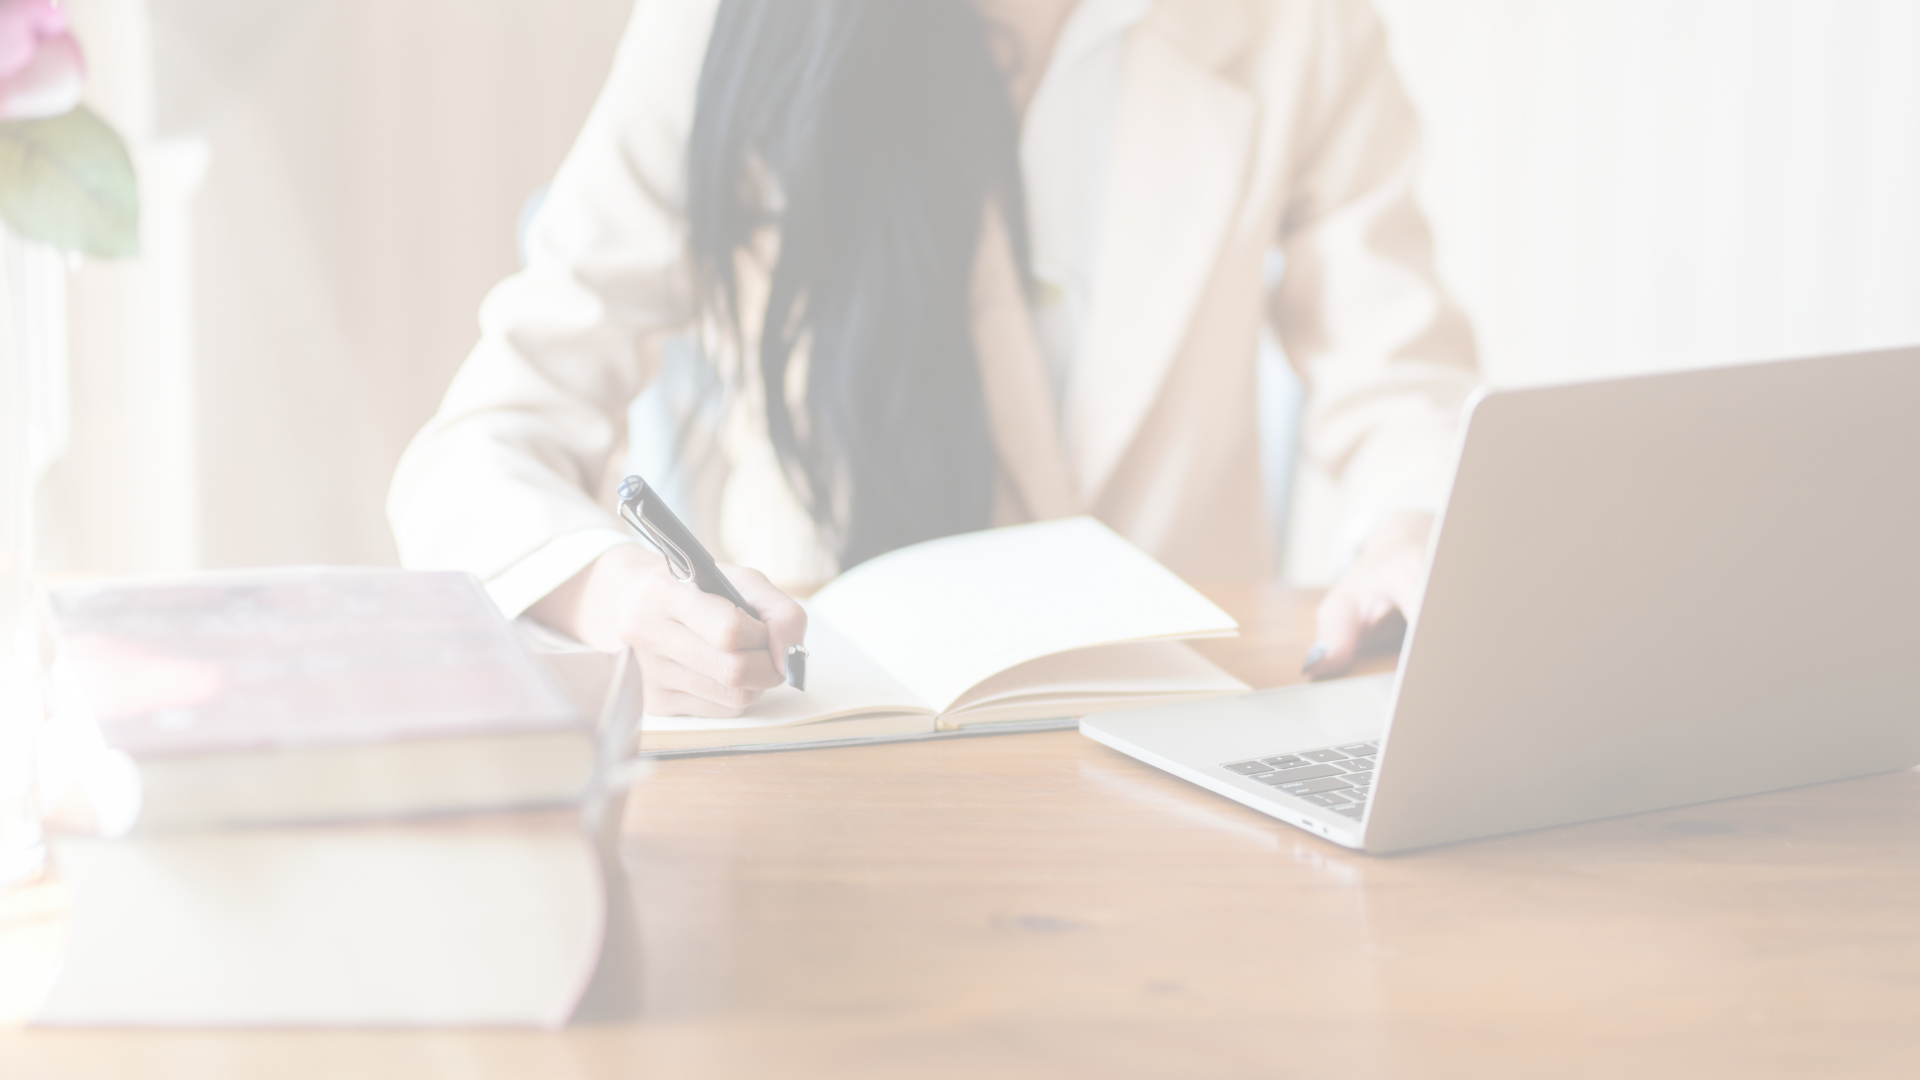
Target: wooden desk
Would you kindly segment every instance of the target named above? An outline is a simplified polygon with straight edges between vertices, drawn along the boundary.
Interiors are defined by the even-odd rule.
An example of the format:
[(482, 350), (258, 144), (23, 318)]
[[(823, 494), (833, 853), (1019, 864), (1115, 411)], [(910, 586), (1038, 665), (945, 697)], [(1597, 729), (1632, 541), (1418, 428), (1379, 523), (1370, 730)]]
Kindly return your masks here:
[[(624, 853), (639, 893), (648, 1018), (642, 1023), (564, 1033), (0, 1033), (0, 1075), (10, 1080), (165, 1077), (887, 1077), (1920, 1077), (1920, 775), (1904, 773), (1380, 859), (1353, 854), (1154, 771), (1071, 732), (668, 762), (633, 798)], [(1286, 682), (1306, 643), (1311, 597), (1278, 589), (1214, 590), (1250, 628), (1246, 639), (1209, 650), (1259, 684)]]

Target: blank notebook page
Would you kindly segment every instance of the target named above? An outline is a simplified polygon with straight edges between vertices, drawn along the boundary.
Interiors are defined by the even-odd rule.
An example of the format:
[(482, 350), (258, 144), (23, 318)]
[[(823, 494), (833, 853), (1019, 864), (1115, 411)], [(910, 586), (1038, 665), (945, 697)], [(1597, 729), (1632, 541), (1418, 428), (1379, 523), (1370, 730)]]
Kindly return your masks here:
[(1194, 589), (1097, 520), (1081, 517), (947, 537), (880, 556), (848, 571), (820, 591), (807, 606), (937, 712), (945, 712), (971, 687), (1007, 668), (1056, 653), (1114, 643), (1236, 634), (1236, 621)]

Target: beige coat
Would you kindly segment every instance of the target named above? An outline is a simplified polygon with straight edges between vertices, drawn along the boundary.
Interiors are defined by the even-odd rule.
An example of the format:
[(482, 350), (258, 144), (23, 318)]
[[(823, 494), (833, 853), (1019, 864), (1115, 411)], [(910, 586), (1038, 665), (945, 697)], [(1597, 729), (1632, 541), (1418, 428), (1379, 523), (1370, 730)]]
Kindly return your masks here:
[[(1360, 0), (1158, 0), (1126, 28), (1092, 295), (1066, 400), (1056, 403), (1002, 233), (986, 229), (976, 273), (976, 336), (1001, 468), (997, 516), (1007, 522), (1091, 512), (1190, 579), (1250, 578), (1271, 572), (1256, 422), (1255, 353), (1262, 325), (1271, 326), (1310, 390), (1301, 443), (1307, 461), (1338, 481), (1350, 521), (1405, 507), (1435, 507), (1444, 489), (1459, 408), (1476, 380), (1470, 331), (1435, 280), (1429, 231), (1413, 199), (1416, 120), (1391, 67), (1381, 24)], [(641, 0), (607, 86), (534, 225), (527, 269), (495, 288), (482, 310), (482, 339), (398, 469), (388, 509), (407, 566), (466, 569), (482, 577), (509, 612), (523, 608), (626, 536), (608, 508), (609, 472), (625, 444), (627, 407), (657, 373), (664, 341), (698, 330), (683, 245), (684, 149), (714, 0)], [(794, 586), (814, 584), (834, 569), (782, 482), (751, 403), (742, 400), (722, 427), (714, 548)], [(1268, 279), (1267, 254), (1277, 247), (1286, 260), (1277, 284)]]

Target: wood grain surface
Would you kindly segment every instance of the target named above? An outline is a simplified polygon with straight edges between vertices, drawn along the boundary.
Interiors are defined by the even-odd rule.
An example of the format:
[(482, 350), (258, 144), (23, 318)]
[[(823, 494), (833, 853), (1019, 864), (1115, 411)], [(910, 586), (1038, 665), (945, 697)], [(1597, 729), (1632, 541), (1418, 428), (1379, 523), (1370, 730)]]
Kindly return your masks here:
[[(1920, 1077), (1920, 775), (1907, 772), (1383, 858), (1352, 854), (1065, 732), (667, 761), (633, 794), (623, 839), (642, 951), (640, 1019), (563, 1032), (0, 1032), (0, 1077), (37, 1078), (414, 1077)], [(1311, 632), (1311, 595), (1275, 587), (1210, 589), (1248, 628), (1241, 641), (1209, 644), (1213, 657), (1259, 686), (1293, 681)]]

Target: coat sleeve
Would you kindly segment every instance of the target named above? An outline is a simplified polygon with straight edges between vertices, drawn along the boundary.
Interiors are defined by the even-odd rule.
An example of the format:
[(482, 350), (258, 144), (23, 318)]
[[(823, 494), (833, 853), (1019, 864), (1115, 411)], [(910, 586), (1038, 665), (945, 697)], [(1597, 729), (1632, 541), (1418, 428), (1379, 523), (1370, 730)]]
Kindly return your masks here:
[(1479, 380), (1471, 327), (1437, 280), (1431, 231), (1415, 200), (1418, 120), (1391, 63), (1383, 27), (1365, 3), (1331, 0), (1321, 5), (1296, 154), (1278, 239), (1286, 263), (1269, 301), (1269, 313), (1284, 349), (1308, 388), (1300, 440), (1305, 461), (1339, 482), (1343, 539), (1354, 544), (1380, 515), (1402, 509), (1437, 510), (1446, 493), (1462, 407)]
[(480, 576), (504, 611), (515, 615), (627, 537), (624, 527), (596, 497), (608, 466), (626, 445), (626, 411), (655, 373), (663, 339), (690, 326), (695, 318), (684, 242), (684, 154), (699, 72), (716, 0), (641, 0), (619, 47), (611, 76), (529, 228), (526, 267), (491, 290), (480, 311), (481, 340), (454, 378), (439, 410), (408, 447), (398, 465), (387, 506), (404, 566), (461, 570)]

